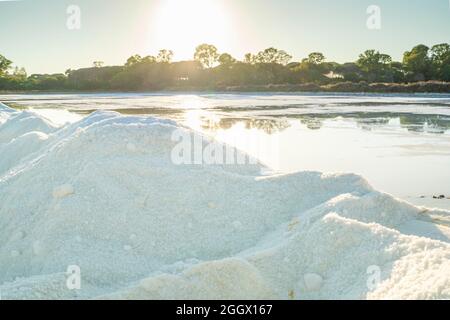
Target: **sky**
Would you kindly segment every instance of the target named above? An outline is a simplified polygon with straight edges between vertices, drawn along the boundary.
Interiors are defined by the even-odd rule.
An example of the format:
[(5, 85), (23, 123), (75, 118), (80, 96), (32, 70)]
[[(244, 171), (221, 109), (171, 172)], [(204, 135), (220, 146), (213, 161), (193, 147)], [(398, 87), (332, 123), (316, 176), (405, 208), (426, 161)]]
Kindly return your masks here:
[[(401, 60), (403, 53), (418, 44), (432, 45), (450, 41), (450, 0), (229, 0), (5, 0), (0, 0), (0, 54), (13, 61), (15, 65), (25, 68), (28, 73), (59, 73), (71, 68), (91, 67), (94, 61), (102, 61), (107, 65), (122, 65), (132, 54), (156, 55), (159, 49), (171, 49), (175, 52), (174, 60), (192, 59), (196, 44), (207, 43), (216, 45), (220, 52), (227, 52), (241, 60), (246, 52), (255, 53), (271, 46), (288, 51), (297, 62), (315, 50), (324, 53), (328, 61), (346, 62), (356, 60), (359, 54), (367, 49), (375, 49), (388, 54), (397, 60)], [(380, 29), (368, 28), (367, 22), (377, 18), (366, 10), (373, 4), (380, 8)]]

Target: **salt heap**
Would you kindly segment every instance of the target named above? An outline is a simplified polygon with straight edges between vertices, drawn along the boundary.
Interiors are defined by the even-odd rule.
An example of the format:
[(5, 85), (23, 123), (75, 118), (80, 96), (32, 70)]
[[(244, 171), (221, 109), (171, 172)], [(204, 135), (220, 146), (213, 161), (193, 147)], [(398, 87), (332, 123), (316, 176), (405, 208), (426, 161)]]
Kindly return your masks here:
[[(170, 139), (174, 130), (191, 131), (171, 121), (137, 117), (126, 117), (110, 112), (96, 112), (80, 121), (60, 127), (30, 111), (18, 112), (0, 104), (0, 294), (3, 299), (68, 299), (72, 298), (171, 299), (450, 299), (450, 212), (419, 208), (372, 189), (363, 178), (350, 174), (327, 174), (304, 172), (288, 175), (269, 175), (260, 173), (266, 169), (260, 165), (175, 165), (171, 160), (171, 151), (177, 142)], [(78, 266), (81, 273), (81, 288), (72, 291), (67, 285), (66, 270), (71, 266)]]

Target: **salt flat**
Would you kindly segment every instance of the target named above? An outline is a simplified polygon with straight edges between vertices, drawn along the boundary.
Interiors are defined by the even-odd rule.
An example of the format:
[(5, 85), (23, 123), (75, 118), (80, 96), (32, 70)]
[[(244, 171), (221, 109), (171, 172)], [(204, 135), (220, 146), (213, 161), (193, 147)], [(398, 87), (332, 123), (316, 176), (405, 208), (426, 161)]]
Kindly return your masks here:
[[(54, 299), (58, 298), (219, 299), (378, 299), (382, 298), (429, 299), (450, 299), (450, 211), (418, 207), (376, 190), (363, 177), (353, 174), (327, 174), (311, 171), (283, 174), (277, 173), (261, 164), (233, 165), (175, 165), (170, 155), (176, 143), (172, 138), (174, 129), (200, 136), (205, 134), (171, 120), (140, 116), (124, 116), (116, 112), (98, 111), (73, 122), (58, 125), (34, 110), (18, 111), (0, 105), (0, 291), (3, 299), (22, 298)], [(67, 285), (67, 268), (75, 265), (81, 269), (81, 290), (71, 290)]]

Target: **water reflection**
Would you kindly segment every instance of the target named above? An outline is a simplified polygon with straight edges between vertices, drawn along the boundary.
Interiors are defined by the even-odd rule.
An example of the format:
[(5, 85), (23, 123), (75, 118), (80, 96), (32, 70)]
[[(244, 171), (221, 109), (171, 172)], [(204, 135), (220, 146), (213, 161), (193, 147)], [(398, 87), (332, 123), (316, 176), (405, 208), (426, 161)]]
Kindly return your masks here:
[(279, 120), (275, 121), (270, 119), (253, 119), (246, 121), (246, 125), (245, 123), (247, 129), (253, 129), (255, 128), (263, 131), (268, 134), (272, 134), (278, 132), (280, 132), (290, 127), (290, 125), (288, 121), (284, 120)]
[[(248, 117), (234, 117), (228, 114), (218, 115), (213, 113), (215, 119), (213, 121), (208, 112), (198, 112), (196, 121), (201, 123), (201, 128), (209, 131), (222, 130), (226, 130), (231, 128), (238, 123), (244, 123), (246, 129), (256, 129), (261, 130), (268, 134), (272, 134), (281, 132), (288, 128), (296, 121), (298, 121), (307, 128), (311, 130), (319, 130), (323, 128), (325, 121), (344, 121), (355, 124), (357, 128), (367, 131), (386, 128), (391, 129), (399, 128), (412, 132), (438, 134), (445, 134), (450, 128), (450, 117), (437, 115), (381, 113), (377, 114), (371, 113), (322, 114), (312, 114), (275, 116), (254, 118)], [(153, 116), (166, 116), (174, 118), (178, 120), (185, 118), (182, 113), (154, 113)], [(192, 118), (188, 121), (192, 122)]]
[(239, 123), (243, 123), (246, 130), (255, 129), (260, 130), (269, 135), (274, 133), (281, 132), (286, 129), (292, 125), (286, 120), (270, 119), (256, 119), (234, 118), (224, 117), (217, 121), (210, 121), (210, 119), (204, 118), (202, 125), (202, 129), (209, 131), (224, 130), (230, 129), (234, 126)]
[[(319, 130), (323, 128), (325, 121), (338, 121), (342, 120), (355, 124), (360, 130), (369, 131), (385, 128), (400, 128), (414, 133), (446, 134), (450, 127), (450, 116), (437, 114), (410, 113), (400, 112), (376, 112), (372, 111), (358, 112), (323, 112), (319, 113), (315, 112), (309, 113), (299, 107), (293, 110), (291, 105), (289, 111), (283, 112), (283, 108), (277, 107), (276, 112), (269, 112), (274, 110), (274, 106), (263, 106), (239, 108), (239, 112), (234, 108), (202, 108), (200, 103), (193, 101), (190, 106), (195, 104), (195, 108), (179, 108), (149, 107), (116, 108), (112, 107), (108, 110), (117, 112), (127, 115), (140, 115), (160, 117), (182, 122), (194, 128), (198, 127), (210, 131), (230, 129), (238, 123), (243, 123), (247, 129), (257, 129), (269, 134), (281, 132), (291, 126), (294, 121), (298, 121), (307, 128), (311, 130)], [(67, 111), (84, 116), (96, 111), (96, 108), (87, 109), (73, 108), (68, 108)], [(26, 107), (13, 104), (9, 105), (18, 109), (26, 109)], [(56, 108), (38, 108), (35, 110), (51, 110)], [(298, 113), (301, 109), (302, 113)]]
[[(133, 108), (125, 109), (112, 109), (114, 111), (130, 115), (148, 115), (167, 118), (179, 121), (187, 120), (193, 122), (192, 118), (200, 122), (203, 129), (214, 130), (222, 129), (223, 130), (229, 129), (239, 122), (244, 122), (246, 129), (258, 129), (270, 134), (280, 132), (290, 127), (293, 120), (298, 120), (310, 130), (318, 130), (323, 128), (323, 122), (329, 120), (344, 120), (355, 123), (362, 130), (372, 130), (397, 124), (398, 127), (405, 129), (411, 132), (422, 132), (437, 134), (443, 134), (450, 129), (450, 116), (435, 114), (400, 113), (390, 112), (370, 112), (324, 113), (284, 114), (279, 112), (280, 110), (275, 114), (267, 114), (263, 115), (253, 114), (249, 111), (255, 111), (255, 108), (248, 108), (245, 113), (240, 113), (243, 117), (236, 117), (235, 112), (218, 112), (216, 108), (206, 109), (189, 109), (157, 108)], [(90, 110), (85, 113), (89, 113), (95, 110)], [(261, 106), (256, 109), (261, 111)]]
[[(101, 95), (49, 95), (0, 97), (7, 105), (22, 109), (30, 108), (46, 114), (49, 118), (53, 118), (57, 109), (83, 116), (98, 110), (116, 111), (126, 115), (149, 116), (171, 119), (197, 130), (201, 131), (250, 154), (280, 172), (292, 172), (306, 170), (326, 172), (351, 172), (363, 175), (374, 187), (418, 204), (450, 208), (450, 200), (435, 200), (439, 203), (427, 202), (433, 195), (450, 194), (450, 172), (449, 168), (450, 142), (450, 95), (430, 96), (335, 95), (227, 94), (173, 94), (105, 94)], [(67, 115), (58, 112), (58, 117)]]

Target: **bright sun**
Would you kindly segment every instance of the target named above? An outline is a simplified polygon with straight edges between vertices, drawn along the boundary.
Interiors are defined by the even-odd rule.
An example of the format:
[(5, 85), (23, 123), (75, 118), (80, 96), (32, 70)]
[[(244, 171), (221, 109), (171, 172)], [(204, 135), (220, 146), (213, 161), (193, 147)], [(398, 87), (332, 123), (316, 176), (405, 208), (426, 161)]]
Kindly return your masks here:
[(173, 50), (175, 54), (175, 58), (182, 59), (188, 59), (192, 58), (195, 47), (202, 43), (208, 43), (213, 44), (220, 48), (226, 47), (231, 35), (231, 24), (229, 18), (221, 0), (162, 0), (158, 8), (155, 12), (150, 32), (154, 41), (151, 46), (159, 49), (164, 48)]

